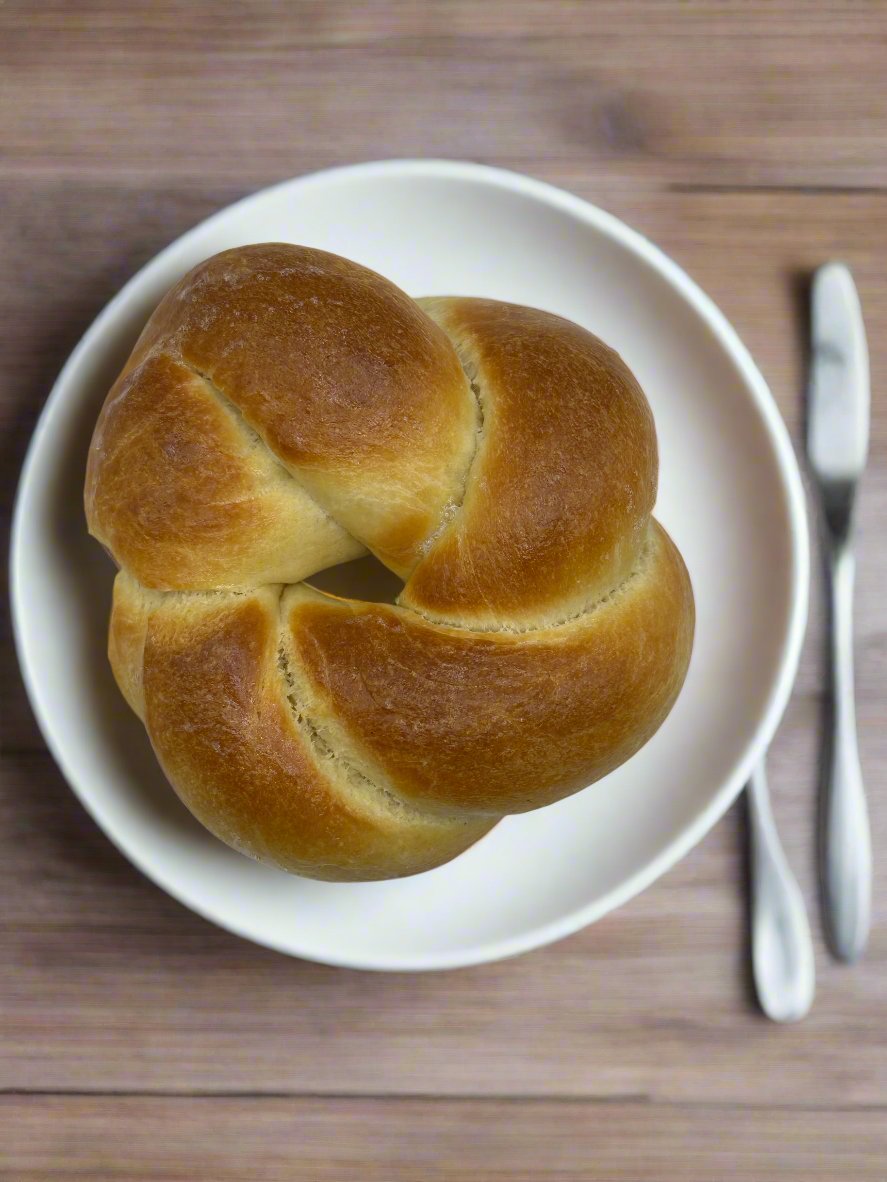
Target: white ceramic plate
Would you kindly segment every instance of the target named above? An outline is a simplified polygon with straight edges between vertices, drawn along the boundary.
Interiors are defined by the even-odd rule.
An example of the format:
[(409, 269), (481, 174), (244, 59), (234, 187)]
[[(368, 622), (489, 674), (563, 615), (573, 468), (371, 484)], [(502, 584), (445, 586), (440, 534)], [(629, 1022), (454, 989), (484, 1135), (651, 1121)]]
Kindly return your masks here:
[[(14, 521), (11, 581), (17, 644), (28, 691), (46, 740), (75, 792), (113, 841), (141, 870), (184, 904), (233, 932), (290, 954), (336, 964), (390, 970), (456, 967), (515, 954), (571, 933), (624, 902), (675, 863), (726, 810), (777, 727), (796, 669), (806, 612), (809, 552), (802, 489), (790, 442), (765, 383), (729, 324), (692, 281), (657, 249), (616, 219), (571, 195), (521, 176), (475, 165), (430, 161), (395, 161), (333, 170), (280, 184), (224, 210), (178, 240), (135, 276), (95, 321), (66, 364), (40, 418), (23, 471)], [(542, 811), (506, 820), (475, 847), (445, 867), (412, 879), (365, 885), (325, 884), (292, 878), (242, 858), (207, 834), (180, 804), (158, 769), (143, 730), (116, 690), (104, 655), (112, 565), (86, 532), (80, 503), (87, 446), (101, 402), (141, 326), (166, 289), (198, 261), (227, 247), (267, 240), (293, 241), (331, 250), (375, 268), (414, 295), (448, 293), (494, 297), (549, 309), (585, 325), (621, 352), (644, 386), (655, 415), (662, 458), (657, 514), (680, 546), (692, 576), (699, 618), (690, 675), (673, 711), (653, 740), (621, 769), (583, 793)]]

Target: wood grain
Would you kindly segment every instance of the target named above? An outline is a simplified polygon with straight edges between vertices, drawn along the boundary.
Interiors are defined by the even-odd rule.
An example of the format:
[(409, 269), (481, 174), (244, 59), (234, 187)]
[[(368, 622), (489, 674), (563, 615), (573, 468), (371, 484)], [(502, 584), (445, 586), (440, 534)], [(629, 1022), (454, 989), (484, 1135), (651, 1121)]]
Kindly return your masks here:
[(6, 169), (10, 171), (140, 176), (226, 176), (245, 184), (341, 161), (403, 155), (469, 157), (527, 168), (542, 160), (567, 162), (586, 174), (708, 185), (883, 185), (887, 179), (883, 129), (887, 112), (883, 6), (877, 3), (744, 2), (713, 4), (658, 2), (400, 3), (193, 4), (25, 2), (0, 7)]
[(756, 1013), (748, 979), (741, 805), (662, 881), (594, 928), (517, 960), (443, 975), (378, 975), (340, 971), (285, 959), (214, 929), (151, 886), (117, 853), (75, 801), (45, 750), (18, 679), (5, 605), (0, 625), (0, 934), (0, 1178), (23, 1182), (46, 1179), (505, 1179), (883, 1179), (887, 1160), (887, 889), (887, 807), (878, 789), (887, 767), (887, 406), (881, 392), (887, 367), (887, 13), (883, 2), (572, 2), (565, 0), (257, 4), (78, 3), (0, 5), (0, 527), (6, 528), (23, 448), (57, 371), (93, 316), (141, 264), (196, 221), (261, 184), (337, 162), (397, 155), (462, 156), (518, 168), (571, 189), (622, 217), (662, 246), (705, 287), (740, 331), (799, 440), (808, 273), (825, 258), (842, 257), (854, 267), (867, 319), (873, 374), (872, 459), (860, 503), (857, 665), (861, 745), (876, 839), (874, 929), (867, 959), (852, 971), (830, 962), (820, 941), (814, 870), (814, 801), (823, 669), (819, 578), (796, 692), (769, 759), (779, 825), (814, 921), (819, 992), (811, 1017), (795, 1028), (773, 1028)]
[(652, 1106), (641, 1103), (610, 1104), (428, 1100), (389, 1101), (316, 1098), (289, 1099), (41, 1098), (0, 1098), (0, 1128), (5, 1150), (0, 1177), (5, 1182), (60, 1182), (87, 1178), (92, 1182), (143, 1182), (147, 1177), (173, 1182), (210, 1178), (215, 1182), (417, 1182), (535, 1182), (541, 1178), (565, 1182), (700, 1182), (727, 1178), (739, 1182), (776, 1178), (783, 1182), (883, 1182), (883, 1114), (871, 1111), (840, 1111), (837, 1130), (816, 1110)]

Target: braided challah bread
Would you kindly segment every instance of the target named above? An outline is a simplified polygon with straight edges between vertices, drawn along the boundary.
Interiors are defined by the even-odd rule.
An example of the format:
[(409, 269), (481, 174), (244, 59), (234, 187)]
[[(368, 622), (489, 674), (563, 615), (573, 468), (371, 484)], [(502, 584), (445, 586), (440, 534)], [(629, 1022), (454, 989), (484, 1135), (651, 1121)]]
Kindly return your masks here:
[[(688, 576), (677, 549), (651, 515), (658, 480), (653, 418), (641, 389), (619, 356), (579, 326), (545, 312), (488, 300), (449, 297), (415, 301), (373, 271), (327, 253), (283, 243), (228, 250), (194, 268), (161, 300), (104, 404), (89, 453), (85, 497), (89, 529), (118, 562), (108, 645), (114, 674), (178, 795), (206, 827), (237, 850), (288, 871), (329, 880), (381, 879), (417, 873), (453, 859), (508, 813), (535, 809), (575, 792), (620, 765), (658, 729), (683, 683), (692, 644), (694, 609)], [(395, 606), (322, 594), (302, 580), (369, 550), (406, 582)]]

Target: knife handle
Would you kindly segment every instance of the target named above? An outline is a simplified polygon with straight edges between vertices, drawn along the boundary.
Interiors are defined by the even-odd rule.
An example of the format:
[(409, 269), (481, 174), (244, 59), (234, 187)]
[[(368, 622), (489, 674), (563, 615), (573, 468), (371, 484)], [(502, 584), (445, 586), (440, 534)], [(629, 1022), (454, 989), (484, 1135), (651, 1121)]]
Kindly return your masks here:
[(857, 743), (854, 693), (852, 608), (855, 566), (852, 552), (846, 543), (833, 547), (830, 560), (831, 654), (831, 707), (822, 806), (822, 876), (827, 935), (835, 956), (846, 962), (854, 962), (864, 950), (869, 930), (871, 898), (871, 839)]
[(748, 786), (750, 818), (752, 908), (751, 912), (752, 964), (756, 990), (762, 1011), (775, 1022), (790, 1022), (799, 1020), (810, 1010), (815, 990), (814, 958), (810, 931), (802, 895), (789, 867), (778, 836), (772, 811), (764, 765), (762, 760), (753, 771)]

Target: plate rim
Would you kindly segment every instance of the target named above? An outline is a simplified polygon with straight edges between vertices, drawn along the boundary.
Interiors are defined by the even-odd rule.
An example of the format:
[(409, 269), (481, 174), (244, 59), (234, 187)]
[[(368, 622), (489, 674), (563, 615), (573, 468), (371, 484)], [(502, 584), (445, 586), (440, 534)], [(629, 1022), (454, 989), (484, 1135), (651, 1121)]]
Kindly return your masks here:
[[(810, 547), (806, 499), (800, 470), (788, 430), (765, 379), (726, 316), (683, 269), (650, 240), (607, 211), (553, 184), (499, 167), (459, 160), (409, 157), (340, 165), (289, 178), (250, 193), (206, 217), (168, 244), (133, 274), (92, 321), (63, 365), (40, 412), (23, 460), (14, 500), (10, 541), (9, 590), (14, 647), (29, 702), (46, 745), (72, 791), (109, 840), (147, 879), (202, 918), (243, 939), (284, 954), (327, 965), (373, 971), (411, 972), (455, 969), (509, 958), (563, 939), (625, 904), (678, 863), (712, 828), (737, 797), (774, 736), (788, 702), (797, 672), (806, 627), (810, 580)], [(388, 954), (368, 960), (364, 955), (317, 954), (286, 941), (260, 935), (194, 901), (119, 833), (104, 811), (79, 784), (62, 743), (58, 741), (26, 653), (22, 605), (25, 593), (21, 577), (26, 531), (24, 507), (34, 475), (37, 454), (56, 417), (68, 377), (131, 293), (189, 241), (238, 209), (282, 191), (370, 177), (398, 176), (433, 177), (473, 182), (517, 192), (564, 211), (609, 237), (660, 275), (698, 315), (736, 367), (771, 444), (787, 510), (791, 561), (789, 618), (782, 643), (778, 673), (763, 704), (755, 734), (716, 793), (675, 838), (624, 881), (599, 898), (518, 935), (488, 941), (458, 953)]]

